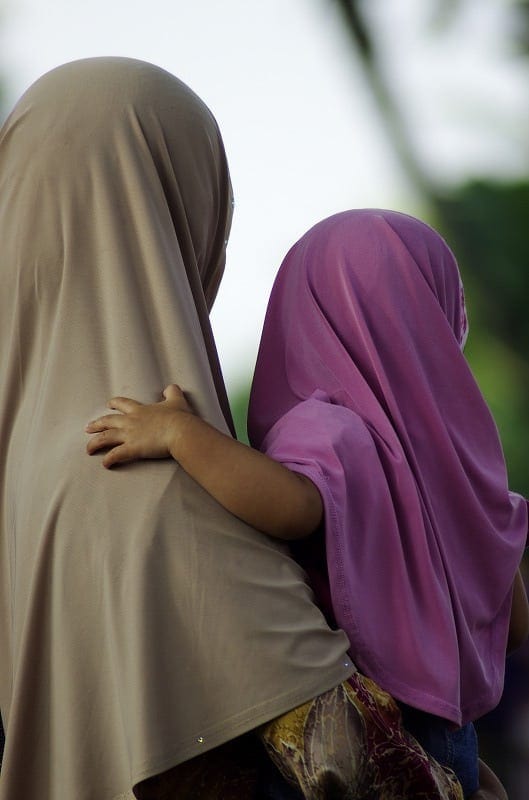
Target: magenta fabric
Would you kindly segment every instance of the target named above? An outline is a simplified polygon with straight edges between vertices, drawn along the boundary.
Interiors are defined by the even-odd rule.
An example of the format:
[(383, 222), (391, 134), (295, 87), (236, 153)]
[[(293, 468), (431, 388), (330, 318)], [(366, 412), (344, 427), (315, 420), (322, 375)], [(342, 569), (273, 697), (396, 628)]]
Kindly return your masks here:
[(495, 424), (462, 353), (467, 326), (462, 286), (455, 258), (442, 238), (426, 224), (406, 215), (389, 211), (365, 210), (340, 213), (316, 225), (289, 251), (278, 274), (269, 303), (250, 400), (249, 429), (251, 443), (289, 467), (313, 479), (324, 501), (327, 567), (335, 619), (350, 638), (351, 654), (360, 669), (400, 700), (461, 725), (492, 709), (501, 697), (513, 581), (527, 538), (526, 500), (508, 490), (505, 464)]

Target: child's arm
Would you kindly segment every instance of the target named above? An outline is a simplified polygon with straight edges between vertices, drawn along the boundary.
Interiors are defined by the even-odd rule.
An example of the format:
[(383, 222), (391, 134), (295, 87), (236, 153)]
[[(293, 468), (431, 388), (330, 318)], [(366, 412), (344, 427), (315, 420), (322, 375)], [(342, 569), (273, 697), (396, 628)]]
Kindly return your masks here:
[(513, 586), (513, 596), (508, 638), (507, 649), (508, 653), (520, 647), (525, 641), (529, 634), (529, 604), (522, 577), (520, 570), (518, 569)]
[(105, 467), (138, 459), (172, 457), (205, 489), (226, 509), (250, 525), (275, 537), (288, 540), (300, 538), (313, 532), (320, 523), (323, 511), (321, 497), (315, 485), (307, 478), (289, 470), (265, 455), (225, 435), (194, 414), (178, 386), (170, 385), (164, 392), (164, 400), (159, 403), (145, 405), (126, 398), (115, 398), (108, 403), (109, 407), (123, 413), (104, 416), (88, 424), (85, 430), (92, 435), (87, 446), (88, 454), (110, 448), (102, 460)]

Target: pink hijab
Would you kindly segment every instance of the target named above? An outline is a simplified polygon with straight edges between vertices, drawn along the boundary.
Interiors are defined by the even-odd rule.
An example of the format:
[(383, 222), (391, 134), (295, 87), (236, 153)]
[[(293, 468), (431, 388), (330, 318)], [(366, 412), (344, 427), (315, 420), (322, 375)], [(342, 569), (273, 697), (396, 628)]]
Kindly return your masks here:
[(427, 225), (406, 215), (389, 211), (365, 210), (340, 213), (316, 225), (290, 250), (278, 274), (269, 303), (251, 395), (249, 426), (251, 443), (290, 468), (311, 478), (320, 490), (325, 506), (325, 550), (334, 617), (350, 638), (351, 653), (359, 668), (403, 702), (463, 725), (491, 709), (501, 696), (513, 581), (527, 537), (527, 507), (523, 498), (509, 491), (504, 460), (496, 427), (462, 353), (467, 327), (463, 291), (456, 261), (443, 239)]

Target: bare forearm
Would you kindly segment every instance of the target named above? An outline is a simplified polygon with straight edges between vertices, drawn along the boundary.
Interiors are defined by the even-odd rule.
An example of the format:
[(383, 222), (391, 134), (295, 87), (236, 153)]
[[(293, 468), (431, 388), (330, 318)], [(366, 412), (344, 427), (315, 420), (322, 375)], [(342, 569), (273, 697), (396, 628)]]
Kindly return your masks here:
[(90, 436), (87, 446), (88, 453), (92, 455), (106, 449), (102, 462), (107, 469), (137, 459), (174, 457), (188, 474), (229, 511), (249, 524), (277, 538), (288, 539), (300, 538), (313, 532), (320, 523), (322, 515), (322, 503), (318, 490), (310, 480), (289, 470), (266, 456), (232, 439), (211, 426), (194, 414), (181, 389), (175, 384), (171, 384), (163, 391), (163, 400), (152, 404), (143, 404), (130, 398), (116, 397), (108, 402), (109, 408), (118, 412), (101, 417), (88, 423), (85, 429)]
[(223, 434), (196, 416), (189, 413), (170, 443), (170, 453), (186, 471), (222, 505), (232, 513), (254, 527), (275, 537), (288, 540), (300, 538), (313, 532), (320, 523), (322, 515), (322, 502), (318, 491), (312, 482), (303, 476), (292, 472), (263, 454)]

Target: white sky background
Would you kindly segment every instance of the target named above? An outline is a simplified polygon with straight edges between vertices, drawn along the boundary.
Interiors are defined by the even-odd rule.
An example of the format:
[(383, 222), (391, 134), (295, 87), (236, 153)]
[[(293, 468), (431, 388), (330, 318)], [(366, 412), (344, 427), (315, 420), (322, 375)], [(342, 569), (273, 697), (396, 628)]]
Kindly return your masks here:
[[(321, 218), (349, 207), (382, 206), (420, 214), (419, 200), (398, 165), (340, 18), (328, 0), (89, 0), (0, 0), (4, 12), (0, 28), (0, 72), (6, 79), (10, 105), (42, 73), (65, 61), (96, 55), (124, 55), (155, 62), (185, 80), (210, 107), (219, 122), (229, 159), (236, 200), (235, 218), (228, 250), (228, 268), (211, 317), (228, 388), (233, 390), (251, 374), (272, 279), (287, 249), (305, 230)], [(424, 0), (370, 0), (368, 5), (383, 42), (392, 83), (405, 106), (415, 145), (433, 176), (452, 181), (466, 174), (506, 174), (513, 177), (529, 171), (527, 72), (500, 48), (502, 23), (501, 0), (475, 0), (441, 38), (425, 37), (436, 2)]]

